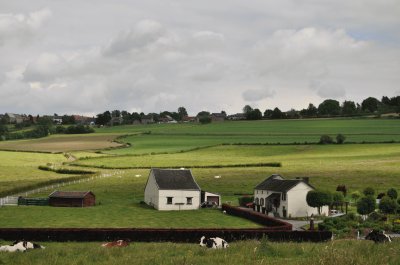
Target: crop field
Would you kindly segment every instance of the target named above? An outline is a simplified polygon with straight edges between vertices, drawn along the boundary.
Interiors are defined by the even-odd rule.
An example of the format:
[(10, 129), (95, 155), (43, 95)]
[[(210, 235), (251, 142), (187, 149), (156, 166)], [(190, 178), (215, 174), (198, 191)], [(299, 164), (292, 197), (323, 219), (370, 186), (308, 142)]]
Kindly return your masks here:
[(119, 143), (113, 142), (118, 135), (112, 134), (105, 135), (97, 134), (85, 134), (83, 135), (56, 135), (44, 138), (27, 140), (22, 140), (6, 141), (0, 142), (0, 150), (26, 151), (47, 152), (62, 152), (82, 150), (93, 150), (102, 149), (121, 146)]
[[(201, 248), (198, 244), (154, 243), (140, 243), (132, 242), (129, 247), (107, 249), (100, 247), (101, 242), (83, 243), (73, 243), (69, 242), (57, 243), (42, 242), (46, 249), (36, 250), (25, 253), (0, 253), (0, 264), (25, 264), (29, 265), (40, 264), (48, 264), (52, 265), (65, 264), (75, 265), (84, 264), (136, 264), (140, 265), (155, 264), (173, 265), (178, 264), (201, 264), (205, 265), (222, 264), (240, 265), (245, 264), (260, 264), (317, 265), (360, 264), (367, 265), (386, 264), (395, 265), (400, 263), (400, 239), (390, 245), (384, 244), (375, 244), (371, 241), (342, 240), (325, 243), (276, 243), (265, 241), (251, 241), (231, 242), (229, 249), (219, 250)], [(0, 242), (2, 245), (10, 242)]]
[[(19, 227), (154, 227), (152, 228), (161, 227), (165, 228), (172, 227), (178, 228), (183, 227), (193, 227), (197, 228), (206, 227), (227, 227), (236, 228), (243, 227), (250, 228), (259, 227), (259, 225), (245, 219), (235, 217), (223, 214), (221, 211), (213, 209), (207, 209), (188, 211), (159, 211), (148, 207), (139, 203), (143, 198), (143, 192), (145, 183), (147, 179), (148, 170), (141, 170), (143, 171), (126, 172), (116, 176), (100, 179), (90, 182), (86, 182), (60, 188), (60, 190), (91, 190), (96, 196), (96, 206), (85, 208), (70, 208), (43, 206), (30, 206), (8, 207), (0, 208), (0, 227), (15, 227), (17, 223)], [(53, 191), (51, 191), (35, 194), (35, 197), (46, 197)], [(141, 175), (141, 177), (135, 177), (135, 175)], [(29, 215), (31, 218), (24, 218)]]

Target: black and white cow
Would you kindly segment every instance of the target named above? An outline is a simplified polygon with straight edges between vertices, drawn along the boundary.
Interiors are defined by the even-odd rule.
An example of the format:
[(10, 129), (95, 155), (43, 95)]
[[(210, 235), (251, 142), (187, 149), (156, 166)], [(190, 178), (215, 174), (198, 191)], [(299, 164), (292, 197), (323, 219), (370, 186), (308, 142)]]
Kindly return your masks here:
[(202, 247), (206, 246), (208, 248), (218, 249), (221, 248), (225, 248), (229, 247), (229, 245), (224, 239), (217, 237), (211, 238), (207, 238), (204, 236), (202, 236), (200, 242), (200, 246)]
[(384, 231), (374, 230), (373, 230), (364, 238), (367, 240), (371, 240), (375, 242), (376, 243), (381, 243), (390, 242), (392, 241), (390, 236), (386, 235)]
[(0, 246), (0, 252), (24, 252), (30, 249), (42, 249), (46, 248), (38, 244), (26, 241), (16, 241), (10, 245), (2, 246)]

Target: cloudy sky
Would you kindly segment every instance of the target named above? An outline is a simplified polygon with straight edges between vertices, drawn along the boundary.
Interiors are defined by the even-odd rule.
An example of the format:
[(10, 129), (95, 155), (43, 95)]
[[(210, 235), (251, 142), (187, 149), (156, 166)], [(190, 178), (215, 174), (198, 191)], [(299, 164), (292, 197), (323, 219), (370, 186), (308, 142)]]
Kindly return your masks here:
[(360, 101), (368, 96), (382, 97), (400, 95), (400, 0), (275, 0), (149, 0), (143, 1), (125, 0), (67, 0), (0, 0), (0, 113), (9, 112), (38, 114), (53, 113), (68, 113), (95, 114), (108, 109), (116, 109), (142, 112), (176, 111), (179, 106), (185, 106), (191, 115), (203, 110), (237, 113), (247, 104), (262, 109), (278, 107), (284, 110), (305, 108), (310, 102), (318, 104), (327, 98)]

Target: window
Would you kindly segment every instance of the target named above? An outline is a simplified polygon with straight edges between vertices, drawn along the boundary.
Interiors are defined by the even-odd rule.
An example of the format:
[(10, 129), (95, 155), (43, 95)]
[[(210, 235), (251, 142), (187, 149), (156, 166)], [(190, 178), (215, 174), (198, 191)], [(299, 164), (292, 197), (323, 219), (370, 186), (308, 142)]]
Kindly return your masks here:
[(256, 198), (256, 205), (259, 205), (259, 198)]
[(282, 193), (282, 197), (281, 195), (282, 201), (286, 201), (286, 193)]
[(187, 197), (187, 204), (190, 205), (192, 204), (192, 197)]
[(167, 197), (167, 204), (172, 204), (173, 197)]
[(262, 197), (260, 200), (260, 205), (263, 206), (264, 206), (264, 199)]

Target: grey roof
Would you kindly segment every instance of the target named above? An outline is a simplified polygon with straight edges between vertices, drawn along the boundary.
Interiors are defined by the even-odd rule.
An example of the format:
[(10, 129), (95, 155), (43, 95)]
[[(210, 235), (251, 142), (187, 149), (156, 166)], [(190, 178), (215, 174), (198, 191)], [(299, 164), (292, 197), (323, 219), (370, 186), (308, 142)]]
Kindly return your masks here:
[(90, 194), (95, 195), (90, 191), (55, 191), (49, 195), (49, 198), (84, 198), (87, 194), (92, 193)]
[(200, 190), (200, 188), (194, 179), (190, 170), (182, 169), (152, 169), (153, 175), (154, 173), (155, 180), (160, 190)]
[(256, 186), (255, 189), (260, 190), (266, 190), (280, 192), (286, 192), (288, 191), (299, 183), (303, 182), (304, 183), (314, 189), (314, 187), (309, 184), (302, 179), (290, 179), (286, 180), (281, 177), (280, 175), (274, 174)]

